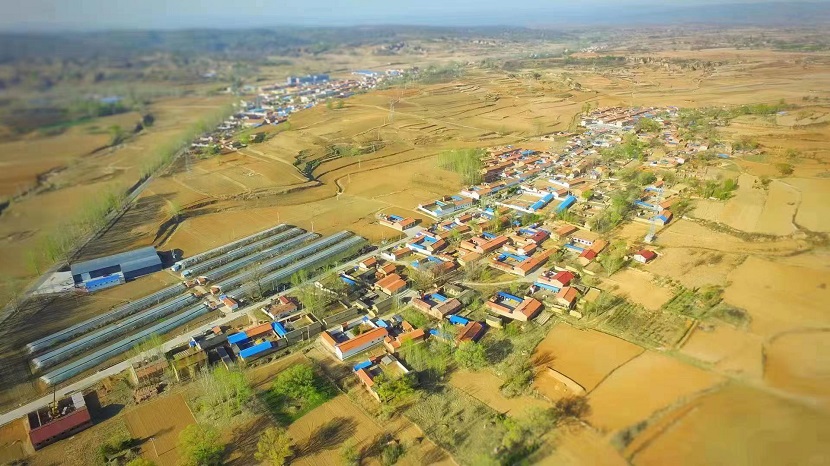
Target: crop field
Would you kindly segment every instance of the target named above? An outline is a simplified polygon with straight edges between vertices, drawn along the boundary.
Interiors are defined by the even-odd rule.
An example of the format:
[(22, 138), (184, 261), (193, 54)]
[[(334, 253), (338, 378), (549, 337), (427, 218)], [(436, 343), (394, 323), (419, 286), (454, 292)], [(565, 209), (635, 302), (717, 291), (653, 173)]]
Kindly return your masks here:
[(498, 412), (511, 415), (523, 415), (527, 410), (536, 408), (543, 409), (551, 406), (547, 401), (527, 395), (510, 398), (505, 397), (499, 389), (504, 383), (499, 377), (489, 371), (474, 372), (462, 370), (453, 371), (449, 381), (452, 386), (479, 400)]
[(172, 395), (160, 397), (131, 410), (124, 415), (129, 431), (133, 438), (144, 439), (150, 439), (141, 444), (141, 455), (162, 466), (175, 466), (178, 462), (177, 443), (179, 433), (188, 425), (196, 422), (182, 395)]
[(548, 440), (543, 448), (549, 447), (551, 451), (550, 455), (541, 459), (537, 464), (549, 466), (581, 466), (585, 465), (606, 466), (624, 466), (628, 464), (620, 453), (613, 448), (598, 432), (589, 426), (581, 425), (573, 425), (558, 429), (552, 439)]
[(644, 307), (649, 310), (657, 310), (673, 296), (672, 290), (653, 283), (653, 276), (648, 272), (630, 268), (621, 271), (611, 277), (604, 280), (608, 287), (613, 288), (615, 293)]
[(596, 387), (589, 397), (591, 408), (590, 423), (604, 432), (614, 432), (646, 420), (660, 410), (678, 403), (683, 403), (684, 399), (720, 383), (724, 378), (666, 356), (651, 352), (644, 352), (616, 370)]
[[(540, 369), (550, 367), (567, 376), (582, 386), (587, 392), (591, 392), (612, 372), (643, 352), (642, 348), (616, 337), (593, 330), (580, 330), (568, 324), (560, 323), (555, 326), (537, 347), (533, 358), (537, 361), (546, 361)], [(548, 393), (545, 388), (537, 376), (536, 387), (541, 393)]]
[(683, 412), (665, 414), (672, 420), (662, 425), (658, 424), (640, 434), (647, 439), (636, 450), (627, 452), (627, 458), (635, 465), (659, 465), (663, 464), (688, 465), (723, 464), (744, 465), (822, 464), (830, 454), (830, 450), (825, 440), (830, 433), (830, 418), (825, 411), (819, 410), (754, 389), (736, 385), (732, 385), (694, 400), (689, 407), (679, 408)]
[(779, 335), (766, 344), (764, 354), (764, 378), (769, 385), (796, 394), (818, 399), (826, 406), (830, 406), (830, 391), (828, 387), (830, 383), (830, 333), (825, 329), (820, 329), (813, 331), (796, 331)]
[(23, 418), (21, 418), (13, 422), (0, 427), (0, 461), (4, 464), (9, 464), (23, 459), (34, 452), (29, 441)]
[(652, 311), (632, 303), (624, 302), (624, 303), (607, 312), (597, 326), (601, 330), (626, 340), (661, 349), (668, 349), (678, 343), (691, 324), (690, 319), (660, 309)]
[(827, 287), (827, 270), (801, 266), (787, 265), (756, 257), (750, 257), (729, 275), (730, 284), (724, 295), (724, 300), (728, 303), (748, 311), (752, 319), (750, 329), (753, 333), (768, 337), (787, 330), (826, 327), (830, 318), (819, 303), (830, 303), (830, 291)]
[[(453, 463), (446, 453), (427, 440), (418, 444), (413, 441), (419, 435), (410, 423), (395, 422), (388, 426), (382, 426), (362, 411), (345, 395), (340, 395), (313, 410), (295, 422), (288, 428), (288, 432), (297, 446), (299, 456), (291, 463), (301, 465), (324, 465), (338, 466), (342, 464), (340, 453), (342, 445), (349, 439), (354, 439), (359, 449), (371, 450), (372, 445), (387, 431), (387, 427), (394, 428), (391, 433), (406, 445), (406, 455), (397, 463), (404, 465), (437, 464), (448, 465)], [(365, 459), (361, 464), (380, 465), (379, 457), (373, 456)]]
[(763, 342), (761, 337), (736, 328), (728, 324), (716, 324), (710, 325), (698, 325), (680, 349), (681, 353), (711, 365), (718, 371), (740, 377), (746, 377), (753, 380), (760, 380), (763, 372)]
[(138, 181), (143, 165), (162, 148), (167, 146), (185, 130), (204, 117), (205, 112), (216, 111), (228, 101), (226, 97), (163, 99), (148, 108), (155, 116), (155, 125), (115, 148), (108, 148), (109, 137), (107, 128), (116, 124), (125, 128), (133, 127), (139, 117), (136, 112), (95, 119), (86, 124), (73, 127), (60, 135), (0, 144), (0, 166), (7, 167), (3, 176), (15, 178), (3, 181), (0, 185), (11, 190), (4, 195), (16, 195), (26, 193), (2, 212), (4, 221), (0, 223), (0, 254), (5, 259), (0, 267), (0, 273), (6, 279), (0, 298), (8, 297), (18, 280), (31, 279), (45, 263), (41, 257), (43, 240), (73, 217), (67, 213), (80, 212), (85, 205), (108, 191), (125, 189)]

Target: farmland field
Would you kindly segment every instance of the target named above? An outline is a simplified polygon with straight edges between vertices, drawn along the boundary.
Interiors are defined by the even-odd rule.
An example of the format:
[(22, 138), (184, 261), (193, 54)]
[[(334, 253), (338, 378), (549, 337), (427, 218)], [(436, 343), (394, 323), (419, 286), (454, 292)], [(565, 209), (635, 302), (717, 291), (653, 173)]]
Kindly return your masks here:
[(150, 439), (141, 443), (141, 455), (155, 462), (161, 466), (175, 466), (179, 461), (177, 450), (178, 434), (188, 425), (196, 422), (182, 395), (169, 395), (153, 400), (139, 406), (126, 413), (124, 417), (131, 435), (135, 438), (142, 439)]
[(825, 411), (817, 411), (791, 401), (749, 388), (738, 386), (729, 386), (717, 392), (704, 396), (693, 402), (694, 409), (687, 409), (661, 431), (655, 432), (646, 431), (641, 435), (652, 436), (651, 440), (631, 455), (630, 459), (634, 465), (701, 465), (717, 463), (735, 465), (823, 464), (830, 453), (826, 439), (830, 432), (830, 418)]
[[(593, 330), (579, 330), (565, 323), (556, 325), (536, 348), (534, 359), (547, 361), (543, 366), (550, 367), (567, 376), (581, 385), (587, 392), (591, 392), (613, 371), (641, 353), (643, 349), (622, 339)], [(547, 392), (537, 376), (536, 388), (543, 393)]]
[(676, 403), (682, 403), (684, 399), (718, 384), (723, 378), (657, 353), (645, 352), (616, 370), (598, 386), (589, 396), (592, 411), (590, 420), (593, 425), (602, 431), (613, 432), (636, 424), (647, 419), (655, 413)]

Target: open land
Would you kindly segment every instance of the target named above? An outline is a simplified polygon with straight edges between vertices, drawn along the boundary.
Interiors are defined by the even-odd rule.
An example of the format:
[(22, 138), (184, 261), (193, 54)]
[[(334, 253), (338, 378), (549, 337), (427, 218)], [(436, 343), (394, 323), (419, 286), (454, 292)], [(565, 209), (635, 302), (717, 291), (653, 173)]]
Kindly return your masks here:
[[(728, 200), (697, 199), (693, 210), (661, 230), (653, 246), (661, 256), (649, 265), (624, 270), (601, 280), (604, 287), (630, 302), (575, 326), (558, 322), (536, 350), (535, 391), (553, 402), (567, 393), (546, 371), (555, 370), (585, 388), (591, 409), (588, 421), (544, 440), (550, 450), (539, 464), (745, 464), (818, 463), (827, 458), (830, 355), (827, 234), (830, 230), (827, 209), (830, 76), (830, 54), (725, 47), (679, 50), (658, 39), (633, 52), (624, 45), (602, 51), (644, 60), (610, 68), (531, 61), (519, 72), (474, 67), (452, 82), (413, 85), (354, 96), (340, 109), (317, 107), (291, 116), (291, 127), (260, 144), (229, 154), (203, 159), (179, 160), (165, 173), (154, 178), (132, 207), (80, 255), (89, 257), (149, 244), (193, 254), (281, 222), (324, 233), (349, 229), (375, 242), (391, 239), (395, 232), (375, 224), (376, 213), (394, 213), (428, 220), (414, 210), (417, 205), (461, 188), (460, 176), (436, 167), (436, 157), (442, 150), (514, 143), (531, 147), (537, 134), (570, 129), (585, 101), (598, 105), (673, 105), (693, 107), (786, 102), (801, 106), (785, 115), (739, 117), (719, 131), (726, 141), (751, 136), (764, 148), (763, 153), (733, 157), (712, 167), (694, 166), (686, 176), (735, 176), (739, 187)], [(115, 150), (94, 152), (107, 138), (82, 125), (25, 149), (43, 154), (53, 147), (73, 147), (7, 173), (17, 183), (7, 195), (31, 188), (38, 174), (69, 166), (48, 178), (55, 187), (30, 194), (3, 211), (0, 251), (10, 269), (3, 276), (27, 277), (25, 253), (72, 203), (113, 183), (136, 182), (139, 155), (195, 116), (188, 106), (218, 107), (223, 99), (158, 101), (156, 126)], [(299, 446), (317, 445), (298, 458), (298, 464), (339, 464), (339, 446), (350, 436), (365, 444), (384, 429), (347, 397), (340, 395), (307, 414), (288, 428)], [(160, 273), (92, 296), (53, 301), (13, 319), (21, 336), (6, 342), (12, 348), (171, 282), (170, 274)], [(723, 303), (747, 312), (740, 326), (712, 316), (690, 317), (663, 310), (675, 292), (669, 282), (691, 289), (708, 285), (723, 286)], [(497, 388), (504, 382), (488, 371), (453, 374), (449, 383), (499, 412), (514, 416), (522, 405), (551, 406), (538, 397), (505, 398)], [(142, 406), (124, 415), (134, 435), (146, 436), (165, 429), (178, 430), (187, 423), (167, 427), (156, 402), (178, 412), (187, 407), (171, 396)], [(323, 160), (330, 144), (360, 145), (374, 139), (384, 141), (383, 148), (370, 154), (323, 161), (308, 178), (293, 165), (302, 151), (306, 160)], [(37, 390), (19, 377), (2, 392), (8, 407)], [(158, 454), (142, 448), (144, 455), (166, 465), (173, 461), (175, 436), (163, 434)], [(415, 449), (402, 460), (408, 465), (430, 457), (436, 463), (452, 461), (435, 446)], [(632, 222), (609, 235), (638, 245), (649, 227)], [(281, 369), (296, 362), (295, 356), (278, 365), (253, 369), (255, 386), (264, 386)], [(332, 444), (318, 445), (317, 433), (331, 419), (342, 423)], [(17, 428), (5, 426), (1, 454), (14, 448)], [(26, 359), (12, 354), (7, 370), (29, 374)], [(465, 50), (452, 58), (486, 57), (488, 53)], [(689, 60), (716, 63), (692, 70), (681, 65)], [(775, 164), (790, 161), (793, 174), (781, 175)], [(822, 97), (820, 102), (803, 103), (805, 95)], [(406, 438), (420, 437), (409, 423)], [(539, 79), (525, 73), (538, 68)], [(597, 57), (589, 52), (575, 58)]]

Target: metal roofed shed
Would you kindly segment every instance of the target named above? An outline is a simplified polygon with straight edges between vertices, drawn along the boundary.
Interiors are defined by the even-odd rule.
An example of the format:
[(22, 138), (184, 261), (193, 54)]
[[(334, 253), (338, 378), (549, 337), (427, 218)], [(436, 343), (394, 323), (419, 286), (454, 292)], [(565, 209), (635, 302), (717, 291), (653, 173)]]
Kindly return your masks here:
[(143, 248), (72, 264), (70, 268), (75, 283), (80, 284), (89, 282), (95, 284), (99, 283), (97, 279), (111, 275), (121, 275), (125, 281), (131, 280), (140, 276), (161, 270), (162, 262), (154, 247), (149, 246)]

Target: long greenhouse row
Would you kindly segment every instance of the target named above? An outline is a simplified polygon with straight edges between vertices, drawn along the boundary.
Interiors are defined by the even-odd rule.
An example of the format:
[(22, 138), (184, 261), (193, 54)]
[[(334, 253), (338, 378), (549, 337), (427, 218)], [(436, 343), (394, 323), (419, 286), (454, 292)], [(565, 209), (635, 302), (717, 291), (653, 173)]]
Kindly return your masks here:
[[(116, 308), (110, 312), (94, 317), (31, 343), (27, 344), (28, 353), (34, 354), (47, 350), (59, 344), (108, 325), (168, 300), (173, 297), (182, 293), (185, 289), (182, 284), (176, 284), (137, 300)], [(297, 234), (301, 234), (304, 230), (292, 227), (290, 235), (279, 234), (267, 239), (277, 238), (277, 241), (282, 241)], [(299, 243), (289, 240), (290, 244), (273, 244), (270, 250), (282, 251)], [(221, 276), (223, 277), (240, 269), (239, 267), (227, 270)], [(281, 225), (270, 230), (285, 230), (289, 225)], [(256, 253), (255, 249), (242, 247), (249, 254)], [(316, 235), (305, 233), (302, 237), (311, 238)]]
[(28, 353), (33, 354), (48, 349), (58, 344), (107, 325), (139, 311), (161, 303), (183, 292), (184, 288), (182, 284), (176, 284), (144, 297), (126, 304), (104, 314), (99, 315), (35, 341), (27, 344)]
[(168, 332), (188, 322), (209, 312), (208, 306), (202, 303), (184, 313), (161, 322), (125, 339), (112, 344), (76, 361), (58, 368), (41, 376), (40, 380), (48, 385), (53, 385), (64, 381), (109, 359), (119, 355), (133, 348), (154, 335), (160, 335)]
[(220, 256), (195, 265), (192, 267), (182, 271), (182, 277), (195, 276), (201, 275), (204, 272), (209, 271), (240, 258), (247, 256), (255, 252), (260, 251), (273, 245), (297, 236), (305, 232), (305, 230), (294, 227), (284, 232), (261, 240), (251, 244), (226, 253)]
[(267, 249), (236, 260), (204, 274), (211, 282), (214, 282), (231, 275), (247, 267), (278, 255), (283, 252), (291, 250), (311, 240), (315, 239), (320, 236), (315, 233), (306, 233), (278, 245), (273, 246)]
[(247, 237), (241, 239), (199, 254), (177, 261), (174, 265), (173, 270), (180, 270), (221, 255), (260, 240), (276, 233), (280, 233), (290, 227), (285, 224), (281, 224)]
[(305, 268), (312, 267), (321, 263), (331, 256), (343, 253), (352, 248), (365, 244), (366, 240), (359, 236), (353, 236), (345, 241), (298, 261), (291, 265), (259, 279), (259, 284), (246, 283), (229, 294), (238, 293), (242, 295), (250, 294), (253, 291), (255, 286), (263, 285), (262, 286), (275, 288), (280, 284), (291, 278), (291, 276)]
[(199, 298), (191, 294), (187, 294), (141, 313), (133, 315), (119, 322), (115, 325), (109, 326), (94, 332), (70, 343), (57, 348), (32, 359), (32, 362), (36, 369), (44, 369), (58, 364), (99, 345), (131, 331), (152, 323), (160, 318), (165, 317), (199, 301)]
[[(171, 291), (166, 289), (83, 323), (96, 325), (85, 332), (81, 331), (62, 339), (47, 340), (54, 335), (30, 344), (30, 348), (45, 339), (50, 347), (78, 335), (98, 329), (104, 320), (111, 325), (36, 357), (32, 361), (36, 369), (52, 369), (40, 377), (43, 382), (51, 385), (60, 383), (132, 348), (154, 335), (166, 333), (175, 328), (210, 311), (207, 301), (188, 309), (199, 298), (189, 293), (153, 307), (149, 298), (158, 299)], [(293, 229), (280, 234), (277, 245), (271, 237), (267, 243), (254, 240), (245, 247), (248, 255), (234, 254), (232, 259), (223, 261), (217, 269), (204, 274), (212, 284), (232, 295), (238, 292), (248, 292), (261, 284), (274, 288), (290, 279), (297, 271), (324, 263), (327, 259), (364, 244), (366, 240), (346, 231), (308, 243), (320, 235), (304, 232), (300, 229)], [(83, 355), (110, 341), (157, 321), (163, 318), (167, 319), (91, 353)], [(216, 283), (217, 278), (232, 275), (229, 279)], [(176, 295), (182, 291), (182, 285), (175, 285)], [(79, 359), (64, 363), (77, 355), (84, 356)], [(261, 249), (262, 244), (271, 245), (265, 249)], [(259, 284), (246, 283), (256, 279)], [(136, 314), (141, 308), (147, 311)], [(218, 265), (220, 261), (212, 262)]]
[(254, 280), (257, 277), (275, 270), (317, 252), (349, 237), (352, 236), (352, 232), (344, 231), (328, 237), (321, 239), (301, 248), (264, 263), (243, 273), (240, 273), (218, 283), (211, 285), (223, 290), (229, 290), (237, 288), (245, 282)]

